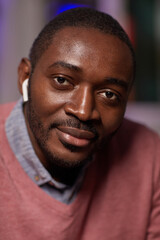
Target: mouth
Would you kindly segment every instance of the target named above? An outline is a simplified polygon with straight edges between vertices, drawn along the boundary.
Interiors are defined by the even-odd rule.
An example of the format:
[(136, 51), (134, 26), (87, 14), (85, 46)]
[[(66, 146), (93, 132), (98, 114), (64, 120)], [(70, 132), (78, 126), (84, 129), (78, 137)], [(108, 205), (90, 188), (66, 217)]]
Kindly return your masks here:
[(64, 127), (61, 126), (57, 127), (57, 134), (60, 140), (60, 141), (65, 142), (68, 144), (79, 147), (86, 147), (90, 145), (96, 138), (96, 136), (93, 132), (85, 130), (82, 130), (77, 128), (69, 127)]

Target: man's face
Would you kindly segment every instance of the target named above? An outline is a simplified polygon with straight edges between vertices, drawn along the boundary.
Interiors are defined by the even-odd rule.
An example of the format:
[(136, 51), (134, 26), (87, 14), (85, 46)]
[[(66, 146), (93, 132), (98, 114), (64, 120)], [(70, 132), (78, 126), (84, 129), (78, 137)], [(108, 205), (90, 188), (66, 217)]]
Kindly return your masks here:
[(54, 37), (53, 42), (40, 58), (31, 77), (30, 82), (29, 94), (30, 96), (29, 101), (26, 105), (26, 120), (28, 124), (28, 130), (34, 148), (38, 156), (43, 163), (47, 162), (47, 158), (58, 161), (60, 165), (73, 166), (81, 164), (109, 138), (118, 128), (122, 121), (133, 74), (133, 67), (131, 53), (127, 46), (121, 41), (117, 37), (99, 32), (99, 30), (74, 27), (67, 27), (57, 32)]

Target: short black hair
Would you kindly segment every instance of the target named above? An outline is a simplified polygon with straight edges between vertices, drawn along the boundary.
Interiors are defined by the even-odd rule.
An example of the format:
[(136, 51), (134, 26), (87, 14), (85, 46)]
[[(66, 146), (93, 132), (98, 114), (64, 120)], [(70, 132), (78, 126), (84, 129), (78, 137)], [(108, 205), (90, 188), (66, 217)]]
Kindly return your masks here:
[(52, 43), (54, 35), (57, 31), (62, 29), (65, 27), (78, 27), (93, 28), (98, 30), (106, 34), (110, 34), (116, 36), (128, 46), (131, 52), (133, 62), (133, 66), (134, 74), (135, 76), (135, 65), (136, 67), (135, 59), (135, 55), (134, 50), (127, 34), (124, 30), (120, 25), (117, 20), (116, 20), (108, 14), (101, 12), (98, 11), (94, 9), (85, 7), (78, 7), (80, 8), (75, 8), (65, 11), (57, 16), (46, 25), (35, 40), (31, 48), (29, 56), (30, 62), (31, 60), (32, 72), (33, 72), (37, 62), (42, 55)]

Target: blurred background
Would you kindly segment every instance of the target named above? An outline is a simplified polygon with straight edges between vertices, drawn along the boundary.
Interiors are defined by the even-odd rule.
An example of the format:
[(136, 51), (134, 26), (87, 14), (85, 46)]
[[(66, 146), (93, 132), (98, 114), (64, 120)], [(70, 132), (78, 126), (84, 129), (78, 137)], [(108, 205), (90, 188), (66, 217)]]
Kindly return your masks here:
[(133, 44), (136, 53), (137, 65), (137, 71), (135, 83), (130, 97), (130, 101), (127, 108), (127, 117), (137, 120), (146, 124), (155, 130), (160, 133), (160, 49), (160, 0), (26, 0), (0, 0), (0, 103), (3, 103), (16, 100), (20, 97), (17, 87), (17, 67), (22, 57), (28, 57), (28, 54), (33, 41), (39, 32), (46, 23), (59, 13), (67, 9), (79, 6), (85, 6), (94, 8), (110, 14), (119, 21), (128, 34)]

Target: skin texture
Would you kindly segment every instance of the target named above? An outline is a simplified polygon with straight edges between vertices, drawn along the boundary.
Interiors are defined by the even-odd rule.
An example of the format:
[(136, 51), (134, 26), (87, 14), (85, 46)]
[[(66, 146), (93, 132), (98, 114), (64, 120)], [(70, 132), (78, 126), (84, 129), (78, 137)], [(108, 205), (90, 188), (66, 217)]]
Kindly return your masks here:
[(90, 160), (92, 155), (98, 151), (99, 147), (104, 145), (113, 133), (118, 129), (122, 122), (129, 93), (133, 76), (133, 68), (131, 54), (129, 49), (126, 44), (113, 35), (104, 34), (95, 29), (90, 29), (75, 27), (67, 27), (57, 32), (54, 37), (53, 42), (40, 58), (31, 76), (31, 66), (28, 59), (22, 59), (19, 68), (19, 89), (22, 94), (22, 83), (29, 76), (29, 100), (25, 105), (24, 112), (29, 135), (35, 151), (40, 160), (52, 175), (54, 177), (60, 181), (67, 183), (72, 182), (82, 165)]

